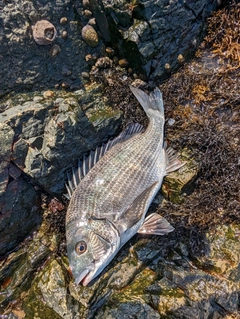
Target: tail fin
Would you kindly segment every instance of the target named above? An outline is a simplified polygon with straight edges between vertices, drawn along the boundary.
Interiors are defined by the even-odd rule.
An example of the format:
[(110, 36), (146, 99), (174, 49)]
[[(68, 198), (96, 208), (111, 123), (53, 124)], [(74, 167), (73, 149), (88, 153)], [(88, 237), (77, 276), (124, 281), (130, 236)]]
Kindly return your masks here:
[(154, 88), (156, 89), (148, 95), (143, 91), (130, 85), (130, 88), (132, 92), (135, 96), (141, 105), (148, 116), (151, 117), (149, 110), (155, 110), (159, 112), (159, 116), (163, 118), (164, 120), (164, 108), (163, 103), (162, 94), (158, 88)]

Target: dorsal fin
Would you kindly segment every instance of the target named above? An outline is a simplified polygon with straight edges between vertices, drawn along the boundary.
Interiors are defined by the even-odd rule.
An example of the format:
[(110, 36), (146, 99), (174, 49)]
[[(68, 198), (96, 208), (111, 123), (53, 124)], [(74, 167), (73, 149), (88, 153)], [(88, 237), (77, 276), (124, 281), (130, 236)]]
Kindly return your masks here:
[(104, 155), (108, 150), (118, 143), (125, 141), (134, 135), (143, 131), (143, 126), (138, 123), (128, 125), (126, 129), (122, 132), (115, 138), (111, 140), (99, 147), (97, 147), (95, 151), (92, 150), (88, 157), (84, 155), (82, 160), (78, 160), (78, 168), (71, 168), (71, 172), (67, 172), (67, 180), (66, 187), (68, 194), (63, 195), (69, 199), (70, 199), (74, 191), (83, 178), (91, 169)]

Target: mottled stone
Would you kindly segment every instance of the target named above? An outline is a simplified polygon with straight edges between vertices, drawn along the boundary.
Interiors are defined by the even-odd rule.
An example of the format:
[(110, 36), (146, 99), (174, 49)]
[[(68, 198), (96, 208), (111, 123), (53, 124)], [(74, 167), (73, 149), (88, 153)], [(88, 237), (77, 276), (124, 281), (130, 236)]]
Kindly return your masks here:
[(1, 255), (3, 255), (7, 252), (16, 247), (19, 243), (22, 240), (38, 225), (41, 220), (41, 210), (39, 207), (39, 197), (34, 190), (30, 184), (20, 178), (17, 179), (10, 182), (9, 183), (4, 194), (1, 195), (0, 200), (1, 211), (0, 218), (0, 226), (1, 238), (0, 247)]
[(99, 314), (94, 318), (98, 319), (102, 318), (103, 319), (116, 319), (129, 318), (150, 319), (159, 319), (161, 318), (158, 312), (152, 308), (147, 304), (136, 300), (136, 302), (129, 302), (121, 303), (121, 304), (114, 307), (108, 307), (104, 310), (99, 312)]
[(9, 166), (12, 149), (12, 145), (14, 136), (14, 132), (11, 128), (11, 127), (4, 123), (0, 123), (0, 139), (1, 143), (0, 162), (0, 194), (4, 192), (6, 189), (8, 182), (8, 168)]
[[(51, 88), (65, 78), (61, 73), (61, 67), (67, 59), (77, 74), (81, 74), (81, 72), (86, 71), (87, 67), (84, 57), (87, 53), (87, 48), (84, 44), (79, 48), (79, 20), (76, 16), (74, 7), (69, 0), (60, 1), (56, 0), (49, 2), (43, 3), (36, 0), (31, 1), (25, 0), (23, 4), (16, 0), (9, 2), (4, 2), (3, 6), (0, 3), (1, 29), (5, 31), (0, 33), (1, 46), (0, 47), (0, 55), (4, 57), (4, 63), (1, 64), (0, 73), (0, 96), (13, 91), (32, 90), (41, 90)], [(56, 29), (57, 35), (53, 42), (61, 48), (61, 54), (56, 55), (50, 59), (49, 56), (50, 45), (42, 46), (37, 45), (33, 39), (31, 28), (39, 19), (44, 18), (52, 23)], [(66, 42), (61, 39), (61, 33), (64, 23), (70, 36)], [(70, 85), (80, 85), (81, 79), (77, 77), (74, 79), (70, 79)], [(9, 70), (14, 70), (14, 72), (9, 72)]]

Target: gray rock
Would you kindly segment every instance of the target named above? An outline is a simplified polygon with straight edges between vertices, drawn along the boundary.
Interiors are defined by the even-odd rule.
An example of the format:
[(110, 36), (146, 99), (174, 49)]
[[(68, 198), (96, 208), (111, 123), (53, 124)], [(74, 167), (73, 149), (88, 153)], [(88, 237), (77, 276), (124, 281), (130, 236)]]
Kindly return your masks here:
[(110, 307), (105, 310), (100, 311), (98, 315), (94, 318), (113, 319), (120, 319), (124, 318), (135, 319), (135, 318), (140, 319), (157, 319), (161, 318), (158, 312), (145, 303), (139, 302), (135, 301), (137, 302), (128, 302), (122, 303), (118, 306), (112, 307)]
[[(20, 3), (19, 1), (7, 2), (1, 3), (0, 18), (0, 42), (1, 40), (0, 55), (3, 57), (0, 70), (0, 96), (13, 90), (18, 91), (29, 89), (52, 87), (56, 84), (60, 84), (64, 82), (66, 75), (64, 71), (62, 74), (62, 65), (66, 65), (67, 69), (72, 71), (75, 79), (68, 78), (68, 85), (81, 87), (81, 81), (78, 75), (87, 70), (87, 65), (84, 56), (94, 51), (82, 41), (80, 34), (81, 28), (75, 14), (74, 7), (70, 0), (59, 1), (55, 0), (50, 3), (42, 3), (38, 1), (30, 1), (26, 0)], [(34, 41), (32, 33), (32, 27), (37, 21), (43, 19), (47, 20), (55, 26), (57, 32), (57, 36), (51, 45), (39, 45)], [(59, 54), (55, 56), (51, 56), (51, 49), (55, 44), (60, 48)], [(63, 29), (68, 32), (68, 38), (64, 39), (60, 36)], [(67, 16), (67, 24), (63, 26), (60, 22), (60, 18)]]
[(0, 226), (1, 238), (0, 247), (1, 255), (3, 255), (17, 246), (19, 242), (32, 232), (35, 227), (40, 223), (41, 219), (41, 210), (39, 206), (39, 197), (34, 190), (32, 186), (20, 177), (15, 180), (9, 181), (6, 190), (0, 197), (1, 214), (0, 215)]
[(0, 139), (1, 143), (0, 160), (0, 195), (5, 191), (8, 183), (8, 169), (10, 161), (12, 145), (13, 142), (14, 132), (11, 128), (11, 127), (4, 123), (0, 123)]
[[(91, 149), (94, 149), (101, 144), (103, 140), (115, 134), (120, 125), (121, 113), (112, 109), (107, 103), (102, 100), (102, 89), (101, 85), (91, 85), (87, 91), (80, 90), (75, 93), (61, 93), (57, 98), (55, 93), (51, 91), (48, 96), (41, 101), (34, 99), (33, 94), (18, 95), (11, 100), (8, 100), (8, 107), (0, 115), (0, 121), (14, 130), (14, 135), (13, 152), (11, 158), (14, 163), (28, 175), (32, 177), (34, 183), (42, 187), (48, 192), (60, 197), (64, 191), (64, 185), (66, 178), (66, 170), (76, 163), (78, 158)], [(6, 183), (6, 173), (1, 176)], [(8, 146), (11, 150), (12, 144)]]
[(21, 176), (21, 170), (10, 162), (12, 155), (12, 149), (14, 134), (14, 132), (11, 127), (4, 123), (0, 123), (0, 138), (1, 142), (0, 163), (0, 227), (1, 238), (0, 245), (0, 255), (3, 255), (17, 246), (18, 243), (22, 240), (38, 225), (41, 220), (41, 211), (38, 206), (37, 202), (39, 198), (32, 186), (25, 181)]
[[(199, 1), (189, 2), (173, 0), (175, 1), (159, 1), (151, 0), (149, 1), (137, 1), (132, 4), (126, 4), (123, 0), (117, 3), (109, 1), (103, 1), (108, 18), (118, 31), (118, 43), (116, 43), (120, 52), (129, 62), (132, 69), (136, 72), (144, 73), (150, 81), (161, 81), (168, 76), (168, 72), (165, 68), (165, 64), (168, 63), (172, 72), (178, 69), (180, 64), (177, 58), (181, 53), (186, 61), (192, 56), (202, 39), (206, 31), (206, 19), (212, 11), (217, 8), (218, 1), (212, 1), (211, 4), (207, 1)], [(122, 35), (123, 40), (119, 41)]]
[[(206, 25), (206, 18), (210, 15), (211, 11), (216, 9), (219, 1), (198, 0), (193, 2), (156, 0), (136, 2), (130, 5), (128, 1), (102, 1), (90, 0), (90, 8), (102, 37), (97, 48), (90, 48), (81, 38), (81, 28), (89, 22), (89, 18), (83, 14), (84, 7), (81, 1), (57, 0), (44, 4), (36, 0), (32, 1), (26, 0), (20, 3), (16, 0), (2, 3), (0, 13), (0, 39), (1, 43), (0, 54), (3, 58), (0, 63), (0, 96), (13, 91), (17, 91), (42, 89), (62, 85), (74, 89), (82, 87), (81, 73), (89, 71), (85, 57), (88, 53), (102, 55), (101, 46), (103, 42), (117, 48), (120, 57), (125, 57), (129, 62), (132, 69), (136, 72), (144, 74), (151, 80), (158, 81), (164, 79), (168, 74), (164, 67), (167, 62), (172, 72), (180, 66), (177, 57), (181, 53), (186, 60), (192, 56), (205, 33)], [(47, 20), (55, 26), (57, 35), (51, 45), (39, 45), (33, 40), (32, 27), (38, 21), (43, 19)], [(60, 18), (65, 18), (66, 24), (62, 26)], [(64, 38), (60, 37), (63, 31), (69, 35)]]

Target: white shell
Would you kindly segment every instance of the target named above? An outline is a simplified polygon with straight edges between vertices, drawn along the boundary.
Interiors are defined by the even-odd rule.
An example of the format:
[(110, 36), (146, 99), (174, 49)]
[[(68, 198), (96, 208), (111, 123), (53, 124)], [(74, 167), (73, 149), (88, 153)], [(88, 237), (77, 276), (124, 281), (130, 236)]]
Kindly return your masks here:
[(53, 24), (46, 20), (39, 20), (32, 28), (33, 33), (33, 37), (36, 42), (40, 45), (47, 45), (52, 43), (56, 36), (56, 30)]

